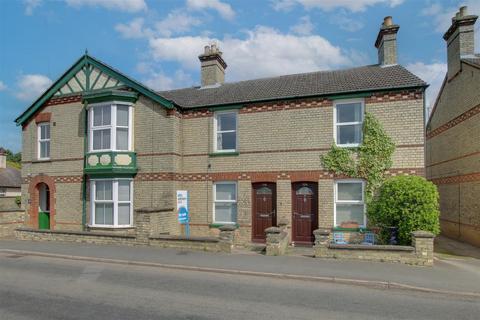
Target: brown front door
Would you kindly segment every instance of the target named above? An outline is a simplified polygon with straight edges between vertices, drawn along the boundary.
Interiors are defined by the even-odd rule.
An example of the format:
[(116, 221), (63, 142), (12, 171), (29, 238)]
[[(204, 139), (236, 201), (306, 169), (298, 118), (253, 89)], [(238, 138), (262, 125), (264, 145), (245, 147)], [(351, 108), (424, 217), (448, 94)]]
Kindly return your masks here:
[(252, 213), (252, 242), (265, 242), (265, 229), (276, 225), (276, 187), (274, 183), (255, 183), (252, 188), (253, 192), (252, 199), (253, 204)]
[(302, 182), (292, 184), (292, 241), (296, 244), (312, 244), (314, 241), (313, 231), (318, 228), (318, 207), (317, 184), (308, 182)]

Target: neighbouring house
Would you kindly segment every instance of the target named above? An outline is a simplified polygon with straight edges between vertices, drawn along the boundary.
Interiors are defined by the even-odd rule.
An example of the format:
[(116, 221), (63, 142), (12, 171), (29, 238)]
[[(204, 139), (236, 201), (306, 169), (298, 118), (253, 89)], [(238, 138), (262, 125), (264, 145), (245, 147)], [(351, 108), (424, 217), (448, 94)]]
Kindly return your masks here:
[(480, 54), (474, 54), (475, 24), (478, 16), (467, 14), (467, 7), (461, 7), (443, 37), (447, 44), (447, 50), (448, 70), (429, 119), (426, 131), (426, 176), (437, 185), (440, 194), (441, 230), (444, 235), (465, 241), (480, 247), (480, 111)]
[(286, 225), (290, 242), (299, 245), (313, 243), (313, 231), (319, 227), (332, 228), (354, 221), (360, 226), (366, 225), (363, 181), (337, 177), (321, 167), (320, 156), (329, 151), (332, 144), (342, 147), (355, 147), (362, 143), (362, 125), (365, 112), (373, 113), (382, 123), (397, 146), (389, 175), (405, 174), (424, 175), (424, 94), (427, 84), (397, 63), (397, 34), (399, 27), (386, 17), (374, 42), (378, 52), (378, 64), (333, 71), (319, 71), (229, 83), (224, 82), (227, 65), (217, 45), (206, 46), (199, 57), (201, 68), (201, 86), (169, 91), (155, 92), (88, 54), (81, 57), (41, 96), (16, 119), (23, 132), (22, 188), (23, 204), (27, 212), (26, 226), (64, 230), (89, 230), (128, 233), (135, 227), (134, 218), (140, 208), (172, 212), (156, 222), (162, 233), (180, 234), (184, 231), (178, 224), (175, 209), (177, 190), (188, 190), (189, 196), (190, 231), (192, 235), (217, 235), (219, 225), (231, 224), (238, 227), (236, 241), (245, 244), (265, 241), (265, 228), (277, 225)]
[[(7, 165), (7, 155), (6, 150), (0, 147), (0, 202), (9, 201), (4, 198), (14, 198), (21, 195), (21, 182), (22, 184), (21, 174), (20, 170), (14, 168)], [(2, 207), (0, 204), (0, 210)]]

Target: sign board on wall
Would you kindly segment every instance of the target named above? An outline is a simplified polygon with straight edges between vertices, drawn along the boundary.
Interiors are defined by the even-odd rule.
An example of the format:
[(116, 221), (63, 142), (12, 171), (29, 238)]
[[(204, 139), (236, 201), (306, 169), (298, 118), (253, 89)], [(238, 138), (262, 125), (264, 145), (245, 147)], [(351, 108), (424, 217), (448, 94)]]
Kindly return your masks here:
[(185, 224), (188, 223), (189, 219), (189, 202), (188, 191), (184, 190), (177, 190), (177, 207), (178, 219), (179, 223)]

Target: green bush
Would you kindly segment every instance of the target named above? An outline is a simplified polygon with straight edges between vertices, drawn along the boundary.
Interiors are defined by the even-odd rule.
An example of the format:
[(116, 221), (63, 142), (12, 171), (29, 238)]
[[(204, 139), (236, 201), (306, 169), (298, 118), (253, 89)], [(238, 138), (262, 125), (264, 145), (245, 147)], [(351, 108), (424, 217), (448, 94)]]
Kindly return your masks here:
[(439, 216), (438, 193), (435, 185), (421, 177), (415, 176), (398, 176), (386, 180), (380, 188), (378, 194), (372, 202), (368, 209), (369, 223), (381, 227), (398, 227), (398, 238), (399, 244), (407, 245), (411, 243), (411, 232), (418, 230), (430, 231), (436, 235), (440, 232), (439, 223)]

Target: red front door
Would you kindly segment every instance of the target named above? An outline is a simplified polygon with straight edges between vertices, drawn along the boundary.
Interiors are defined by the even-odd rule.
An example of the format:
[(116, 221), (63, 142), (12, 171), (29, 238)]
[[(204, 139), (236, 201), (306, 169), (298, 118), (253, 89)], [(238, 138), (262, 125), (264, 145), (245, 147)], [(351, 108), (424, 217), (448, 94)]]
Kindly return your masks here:
[(302, 182), (292, 184), (292, 241), (296, 244), (312, 244), (314, 241), (313, 231), (318, 228), (318, 205), (317, 184), (309, 182)]
[(276, 187), (274, 183), (255, 183), (252, 188), (253, 192), (252, 199), (253, 204), (252, 213), (252, 242), (265, 242), (265, 229), (276, 225)]

